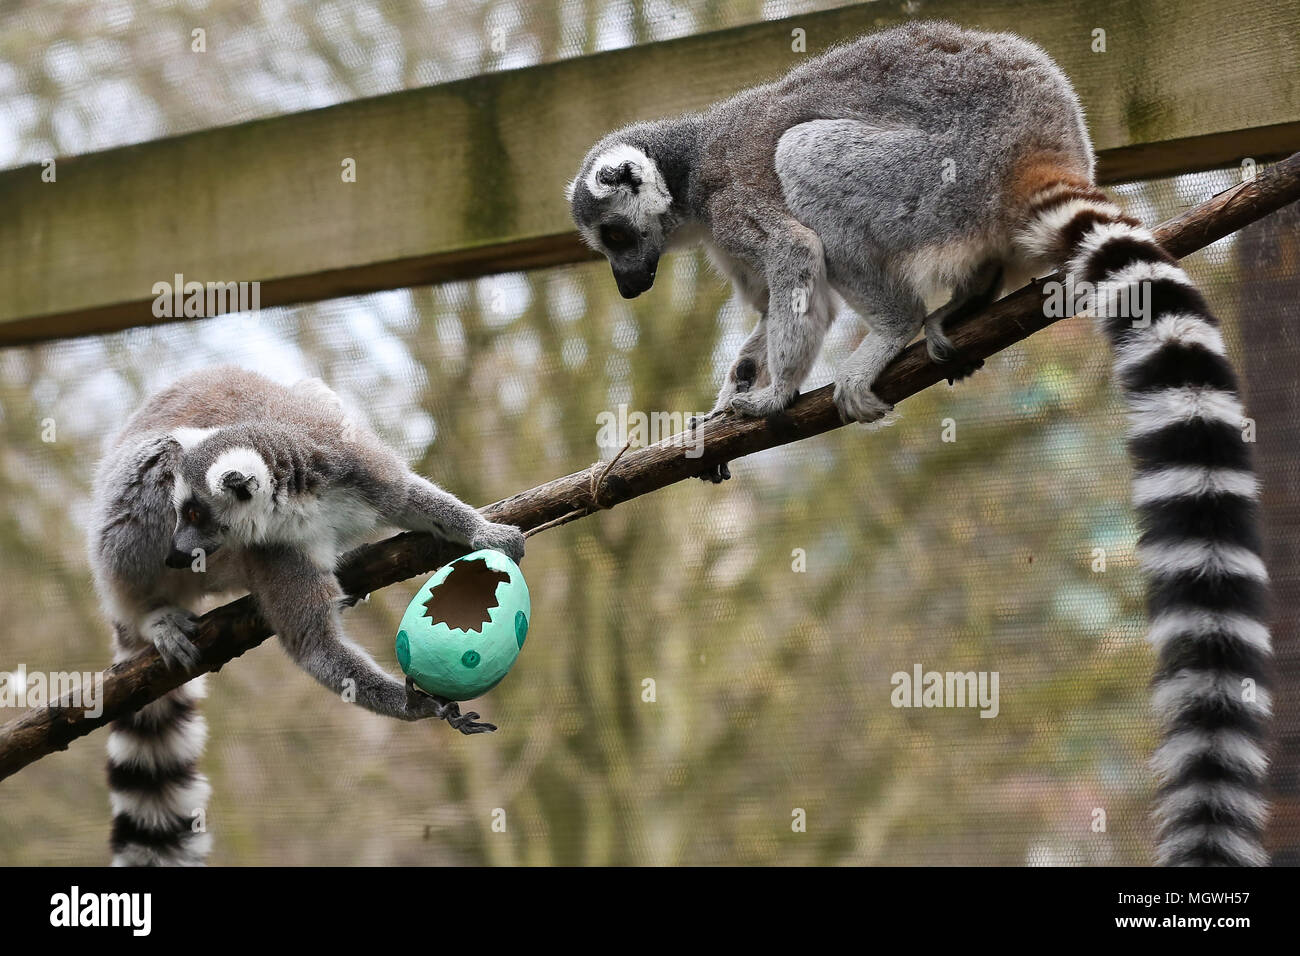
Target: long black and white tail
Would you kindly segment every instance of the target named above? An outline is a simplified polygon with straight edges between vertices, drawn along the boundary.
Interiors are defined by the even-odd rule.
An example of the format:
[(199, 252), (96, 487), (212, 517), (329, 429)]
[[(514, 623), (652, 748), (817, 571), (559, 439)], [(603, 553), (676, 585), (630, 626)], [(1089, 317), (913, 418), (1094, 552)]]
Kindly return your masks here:
[(1170, 865), (1266, 865), (1261, 833), (1266, 816), (1264, 732), (1271, 707), (1267, 684), (1272, 649), (1266, 621), (1267, 575), (1261, 555), (1256, 483), (1235, 372), (1227, 359), (1219, 325), (1186, 274), (1144, 229), (1090, 184), (1062, 183), (1042, 191), (1029, 207), (1016, 245), (1032, 259), (1063, 263), (1074, 283), (1093, 283), (1097, 291), (1091, 311), (1113, 346), (1115, 378), (1129, 409), (1129, 449), (1134, 462), (1133, 498), (1141, 532), (1137, 557), (1148, 579), (1149, 640), (1159, 656), (1153, 698), (1163, 737), (1152, 762), (1160, 781), (1156, 812), (1159, 863)]
[(206, 724), (196, 704), (205, 694), (201, 676), (152, 702), (131, 715), (114, 722), (108, 738), (108, 776), (113, 818), (111, 844), (114, 866), (203, 865), (211, 843), (203, 816), (210, 791), (208, 781), (196, 768), (206, 740)]

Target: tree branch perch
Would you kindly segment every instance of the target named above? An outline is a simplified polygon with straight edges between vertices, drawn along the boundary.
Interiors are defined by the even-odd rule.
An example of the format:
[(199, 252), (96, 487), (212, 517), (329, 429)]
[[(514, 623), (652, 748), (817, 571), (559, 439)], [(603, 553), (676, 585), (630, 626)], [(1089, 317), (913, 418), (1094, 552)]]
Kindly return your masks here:
[[(693, 476), (706, 467), (826, 432), (842, 425), (827, 385), (801, 397), (787, 412), (768, 420), (743, 420), (728, 416), (704, 423), (689, 442), (670, 439), (642, 449), (630, 450), (612, 465), (601, 463), (484, 507), (486, 517), (530, 531), (605, 509)], [(103, 672), (102, 715), (91, 717), (67, 698), (27, 713), (0, 727), (0, 779), (151, 701), (201, 673), (215, 670), (272, 635), (251, 597), (245, 597), (204, 614), (199, 629), (200, 665), (192, 672), (169, 671), (154, 650), (114, 665)], [(1155, 228), (1155, 236), (1172, 255), (1180, 258), (1300, 198), (1300, 152), (1260, 172), (1255, 180), (1235, 186)], [(338, 576), (345, 593), (360, 596), (431, 570), (462, 554), (465, 550), (422, 534), (407, 533), (352, 551), (341, 560)], [(996, 302), (985, 311), (951, 328), (949, 335), (967, 358), (984, 359), (1058, 320), (1044, 314), (1040, 283), (1034, 283)], [(881, 397), (894, 404), (946, 378), (947, 372), (929, 360), (923, 343), (914, 344), (886, 369), (877, 387)], [(703, 457), (686, 458), (685, 450), (702, 442)]]

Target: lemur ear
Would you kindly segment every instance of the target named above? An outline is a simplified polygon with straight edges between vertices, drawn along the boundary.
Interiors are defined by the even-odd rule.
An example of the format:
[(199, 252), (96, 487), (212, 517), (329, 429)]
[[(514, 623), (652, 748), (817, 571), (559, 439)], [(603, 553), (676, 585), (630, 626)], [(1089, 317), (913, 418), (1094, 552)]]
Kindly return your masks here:
[(626, 161), (616, 166), (612, 165), (602, 167), (598, 172), (596, 179), (600, 184), (611, 187), (630, 186), (634, 192), (642, 185), (641, 171), (637, 165), (630, 161)]
[(260, 486), (258, 479), (251, 475), (244, 475), (237, 471), (232, 470), (225, 473), (222, 477), (222, 486), (228, 490), (240, 501), (249, 501)]

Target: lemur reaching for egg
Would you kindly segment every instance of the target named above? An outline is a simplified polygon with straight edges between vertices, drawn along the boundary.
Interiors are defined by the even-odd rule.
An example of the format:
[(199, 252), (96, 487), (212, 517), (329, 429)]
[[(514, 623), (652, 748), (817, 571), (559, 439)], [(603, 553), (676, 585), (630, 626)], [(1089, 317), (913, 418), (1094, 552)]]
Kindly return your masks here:
[[(1154, 761), (1162, 783), (1157, 809), (1160, 861), (1177, 864), (1253, 864), (1267, 861), (1261, 844), (1270, 639), (1263, 614), (1267, 589), (1257, 517), (1258, 486), (1241, 432), (1244, 413), (1218, 324), (1185, 273), (1151, 236), (1095, 186), (1093, 153), (1080, 104), (1067, 78), (1042, 50), (1017, 36), (969, 31), (944, 22), (916, 22), (835, 47), (770, 83), (748, 89), (699, 113), (634, 124), (606, 135), (589, 150), (569, 188), (572, 215), (584, 240), (609, 259), (621, 294), (632, 298), (651, 288), (662, 252), (698, 240), (760, 316), (723, 382), (713, 413), (771, 417), (791, 404), (812, 367), (831, 320), (833, 289), (867, 321), (871, 331), (835, 374), (834, 401), (844, 419), (871, 422), (890, 410), (874, 389), (882, 370), (924, 329), (929, 356), (953, 376), (972, 370), (945, 333), (944, 324), (989, 302), (1002, 288), (1062, 265), (1073, 279), (1118, 293), (1143, 284), (1151, 292), (1149, 316), (1098, 319), (1115, 353), (1115, 375), (1131, 413), (1130, 448), (1138, 470), (1133, 493), (1141, 524), (1139, 560), (1149, 578), (1150, 638), (1160, 657), (1154, 697), (1165, 735)], [(946, 291), (950, 305), (926, 318), (925, 300)]]
[[(237, 367), (221, 367), (190, 375), (149, 399), (110, 443), (95, 475), (89, 549), (96, 585), (113, 627), (116, 661), (153, 646), (172, 667), (191, 669), (198, 663), (194, 609), (204, 595), (249, 590), (289, 656), (321, 684), (374, 712), (404, 720), (441, 718), (467, 735), (496, 729), (449, 701), (431, 696), (388, 674), (343, 634), (338, 610), (344, 598), (333, 571), (340, 554), (382, 525), (427, 532), (472, 549), (496, 549), (519, 561), (525, 550), (520, 529), (489, 522), (476, 510), (416, 474), (372, 432), (347, 418), (336, 395), (316, 379), (289, 388)], [(114, 814), (112, 844), (115, 864), (201, 864), (208, 850), (209, 834), (191, 830), (193, 812), (205, 805), (209, 786), (196, 768), (207, 734), (195, 703), (203, 694), (199, 677), (114, 723), (108, 742), (110, 787)]]

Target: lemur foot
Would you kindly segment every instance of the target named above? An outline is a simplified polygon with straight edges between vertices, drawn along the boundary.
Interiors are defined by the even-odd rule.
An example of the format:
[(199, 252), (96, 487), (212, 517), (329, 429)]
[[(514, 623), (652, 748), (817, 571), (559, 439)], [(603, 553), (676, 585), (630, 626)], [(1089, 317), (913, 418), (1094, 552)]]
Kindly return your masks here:
[[(728, 461), (709, 466), (694, 477), (715, 484), (719, 484), (723, 481), (731, 478)], [(726, 412), (726, 407), (716, 408), (704, 416), (692, 416), (688, 423), (688, 431), (693, 432), (699, 425), (723, 416)]]
[(448, 725), (466, 735), (497, 731), (497, 726), (491, 723), (479, 721), (477, 712), (460, 713), (458, 702), (427, 693), (415, 685), (411, 677), (406, 678), (407, 703), (407, 714), (412, 721), (431, 717), (446, 721)]
[(460, 715), (458, 704), (454, 702), (448, 702), (452, 712), (446, 719), (448, 725), (457, 730), (464, 735), (472, 735), (482, 733), (493, 733), (498, 729), (496, 725), (489, 722), (477, 720), (480, 715), (476, 712), (471, 711)]
[(713, 484), (718, 484), (732, 477), (729, 468), (729, 462), (723, 462), (709, 467), (694, 476), (694, 477)]
[(698, 416), (692, 415), (688, 421), (687, 428), (692, 431), (701, 425), (718, 418), (724, 415), (727, 411), (726, 407), (718, 407), (706, 414)]
[(932, 361), (936, 364), (943, 366), (953, 364), (960, 359), (960, 351), (952, 341), (938, 329), (933, 327), (927, 327), (925, 334), (926, 349)]
[(765, 418), (780, 413), (790, 406), (800, 396), (797, 389), (789, 391), (777, 389), (770, 385), (760, 389), (739, 392), (730, 399), (730, 408), (738, 414), (746, 417)]
[(168, 668), (189, 670), (199, 665), (200, 649), (192, 642), (198, 631), (197, 618), (180, 608), (164, 607), (152, 612), (145, 618), (141, 628), (143, 636), (151, 642)]
[(868, 384), (849, 378), (835, 383), (833, 399), (842, 420), (848, 422), (871, 423), (877, 421), (893, 410), (894, 406), (880, 399), (872, 390)]
[(525, 538), (523, 532), (516, 527), (504, 524), (488, 523), (472, 537), (469, 543), (473, 550), (496, 550), (504, 553), (517, 563), (521, 561), (525, 552)]
[(947, 336), (936, 330), (927, 329), (926, 338), (927, 351), (933, 362), (943, 367), (949, 386), (956, 381), (965, 379), (984, 366), (984, 361), (980, 359), (972, 361), (964, 357), (962, 352)]
[(954, 384), (956, 380), (963, 380), (969, 377), (984, 367), (984, 360), (976, 360), (973, 362), (961, 365), (952, 370), (952, 374), (947, 377), (947, 381), (950, 386)]

